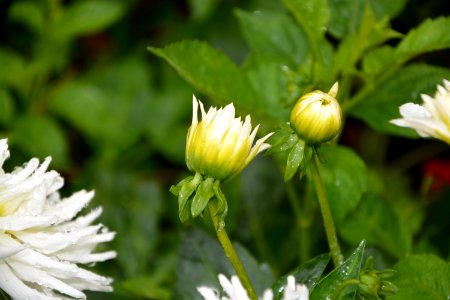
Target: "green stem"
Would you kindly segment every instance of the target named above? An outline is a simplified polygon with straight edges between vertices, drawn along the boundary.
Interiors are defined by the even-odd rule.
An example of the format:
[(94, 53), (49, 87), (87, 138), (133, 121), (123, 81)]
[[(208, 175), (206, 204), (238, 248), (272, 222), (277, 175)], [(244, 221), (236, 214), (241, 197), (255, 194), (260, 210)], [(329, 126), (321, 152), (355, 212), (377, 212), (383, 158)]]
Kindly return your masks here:
[(258, 300), (257, 295), (253, 287), (241, 261), (234, 248), (226, 232), (224, 225), (220, 223), (219, 218), (217, 214), (217, 207), (215, 201), (211, 200), (208, 204), (210, 212), (214, 225), (218, 239), (222, 246), (224, 250), (225, 254), (230, 261), (236, 272), (243, 286), (246, 290), (248, 295), (251, 300)]
[(331, 255), (333, 262), (336, 267), (343, 263), (343, 259), (337, 237), (334, 223), (328, 201), (325, 187), (320, 174), (319, 165), (319, 158), (315, 150), (313, 156), (313, 158), (310, 164), (311, 173), (313, 182), (319, 202), (324, 223), (325, 230), (330, 250)]

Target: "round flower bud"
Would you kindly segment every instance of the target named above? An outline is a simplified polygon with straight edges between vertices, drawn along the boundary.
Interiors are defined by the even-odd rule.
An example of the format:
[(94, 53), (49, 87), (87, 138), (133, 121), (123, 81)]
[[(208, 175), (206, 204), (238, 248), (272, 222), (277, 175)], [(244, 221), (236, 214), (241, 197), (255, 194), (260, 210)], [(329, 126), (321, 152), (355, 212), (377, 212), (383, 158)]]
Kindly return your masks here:
[(309, 144), (316, 144), (328, 141), (335, 137), (338, 133), (342, 124), (342, 113), (338, 102), (335, 98), (338, 90), (338, 83), (336, 82), (327, 94), (318, 90), (306, 94), (298, 100), (291, 112), (290, 121), (292, 129), (296, 132), (299, 137)]
[[(188, 132), (186, 150), (186, 162), (189, 169), (208, 177), (223, 181), (231, 178), (241, 172), (244, 167), (260, 152), (270, 147), (270, 145), (264, 142), (269, 138), (271, 133), (253, 143), (259, 126), (256, 126), (252, 132), (250, 115), (246, 116), (244, 123), (240, 117), (235, 118), (235, 110), (232, 103), (223, 108), (218, 109), (212, 106), (206, 114), (203, 104), (193, 96), (193, 115), (192, 124)], [(198, 105), (202, 115), (202, 120), (199, 122), (197, 118)]]

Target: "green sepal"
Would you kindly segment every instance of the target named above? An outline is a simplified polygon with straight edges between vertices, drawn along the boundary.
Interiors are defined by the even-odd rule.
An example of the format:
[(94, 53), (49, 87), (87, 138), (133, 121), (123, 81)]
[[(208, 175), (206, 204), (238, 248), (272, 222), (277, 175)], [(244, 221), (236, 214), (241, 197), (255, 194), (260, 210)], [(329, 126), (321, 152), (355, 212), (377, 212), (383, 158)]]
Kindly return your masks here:
[(212, 178), (208, 178), (204, 180), (199, 184), (192, 202), (191, 207), (191, 213), (192, 217), (196, 217), (201, 214), (206, 207), (211, 198), (214, 197), (214, 192), (213, 188), (214, 184), (214, 179)]
[(170, 192), (177, 196), (178, 196), (178, 206), (179, 212), (178, 210), (180, 220), (182, 223), (186, 222), (189, 218), (191, 213), (190, 210), (190, 203), (189, 201), (192, 197), (192, 195), (197, 188), (197, 187), (202, 181), (202, 176), (198, 173), (196, 173), (195, 176), (190, 176), (180, 181), (177, 185), (170, 188)]
[(287, 160), (284, 177), (285, 182), (289, 181), (294, 175), (297, 171), (304, 157), (305, 143), (303, 140), (298, 140), (296, 144), (294, 145), (289, 153)]

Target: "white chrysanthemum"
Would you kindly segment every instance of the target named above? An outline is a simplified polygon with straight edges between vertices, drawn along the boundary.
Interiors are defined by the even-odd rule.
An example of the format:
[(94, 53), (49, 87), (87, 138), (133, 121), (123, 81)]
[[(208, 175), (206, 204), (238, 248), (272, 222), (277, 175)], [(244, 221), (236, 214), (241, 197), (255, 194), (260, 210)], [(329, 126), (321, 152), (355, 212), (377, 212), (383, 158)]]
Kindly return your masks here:
[(103, 212), (99, 207), (86, 215), (75, 218), (82, 208), (86, 206), (93, 197), (93, 192), (80, 191), (67, 198), (61, 199), (57, 191), (63, 186), (63, 180), (57, 172), (47, 170), (51, 158), (46, 159), (41, 165), (35, 157), (22, 167), (18, 167), (11, 173), (6, 173), (3, 169), (3, 163), (9, 156), (7, 141), (3, 138), (0, 142), (0, 289), (6, 292), (14, 299), (22, 300), (26, 299), (35, 300), (70, 298), (86, 299), (83, 290), (102, 291), (112, 291), (111, 283), (112, 279), (101, 276), (80, 267), (76, 264), (89, 264), (110, 259), (116, 257), (116, 252), (112, 251), (97, 253), (92, 252), (98, 243), (111, 241), (116, 233), (110, 232), (101, 224), (92, 225), (92, 222)]
[[(193, 113), (192, 124), (187, 135), (186, 156), (186, 162), (189, 169), (211, 178), (222, 180), (226, 180), (231, 178), (240, 172), (260, 152), (270, 147), (270, 144), (264, 143), (271, 135), (271, 133), (256, 141), (252, 147), (259, 125), (252, 130), (251, 123), (251, 119), (248, 114), (243, 123), (240, 117), (235, 118), (235, 109), (232, 103), (223, 108), (211, 107), (206, 113), (202, 103), (193, 96)], [(199, 122), (197, 117), (198, 111), (199, 105), (203, 119)]]
[(450, 82), (447, 80), (443, 80), (444, 86), (438, 85), (434, 97), (422, 94), (423, 104), (421, 105), (411, 103), (407, 103), (400, 106), (399, 110), (403, 118), (391, 120), (390, 122), (398, 126), (411, 128), (417, 131), (418, 134), (423, 137), (434, 137), (450, 144)]
[[(220, 274), (218, 276), (221, 285), (225, 294), (221, 297), (218, 291), (213, 288), (202, 286), (197, 288), (198, 292), (202, 295), (205, 300), (250, 300), (244, 288), (236, 275), (232, 276), (230, 281), (224, 275)], [(284, 292), (282, 300), (309, 300), (309, 293), (308, 288), (304, 285), (295, 283), (295, 278), (292, 276), (288, 276), (287, 280), (287, 284), (284, 288)], [(259, 300), (273, 300), (273, 294), (271, 289), (266, 289), (263, 295)]]

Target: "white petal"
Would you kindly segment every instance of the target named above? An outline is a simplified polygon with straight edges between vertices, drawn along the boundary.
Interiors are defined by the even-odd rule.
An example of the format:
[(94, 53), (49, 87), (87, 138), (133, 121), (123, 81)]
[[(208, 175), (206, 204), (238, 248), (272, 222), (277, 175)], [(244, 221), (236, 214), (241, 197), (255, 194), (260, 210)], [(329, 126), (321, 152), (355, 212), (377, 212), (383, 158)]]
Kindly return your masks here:
[(54, 224), (58, 219), (53, 216), (24, 216), (18, 215), (15, 216), (0, 217), (0, 230), (9, 231), (19, 231), (35, 227), (48, 226)]
[(220, 300), (220, 299), (216, 290), (213, 289), (208, 287), (200, 286), (202, 287), (197, 287), (197, 291), (202, 295), (205, 300)]
[[(0, 168), (3, 166), (4, 161), (9, 158), (9, 153), (8, 149), (7, 140), (5, 139), (1, 139), (0, 142)], [(1, 174), (4, 172), (2, 171), (4, 170), (0, 169), (0, 175)]]
[(16, 254), (25, 248), (25, 247), (14, 239), (9, 236), (11, 235), (5, 234), (0, 232), (0, 259), (4, 259), (5, 258)]
[(400, 113), (405, 119), (416, 118), (427, 118), (431, 117), (431, 115), (429, 111), (422, 106), (414, 103), (408, 103), (401, 105), (399, 109)]
[(11, 270), (9, 266), (4, 261), (0, 261), (0, 288), (7, 293), (14, 299), (21, 300), (56, 300), (59, 298), (43, 294), (34, 289), (31, 288), (25, 284), (19, 279), (16, 276)]

